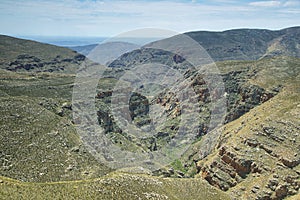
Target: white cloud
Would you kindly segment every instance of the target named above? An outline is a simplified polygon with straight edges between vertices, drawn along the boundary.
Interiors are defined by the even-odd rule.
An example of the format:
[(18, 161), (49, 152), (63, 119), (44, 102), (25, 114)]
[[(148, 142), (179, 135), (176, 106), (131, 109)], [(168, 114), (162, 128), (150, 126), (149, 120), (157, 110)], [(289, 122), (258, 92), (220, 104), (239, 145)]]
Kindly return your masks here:
[[(221, 30), (242, 27), (281, 28), (289, 26), (289, 24), (297, 24), (298, 14), (293, 10), (293, 18), (280, 19), (279, 14), (289, 11), (291, 14), (291, 9), (300, 9), (296, 7), (291, 8), (282, 6), (261, 12), (261, 9), (268, 9), (277, 5), (279, 1), (260, 1), (252, 2), (250, 6), (242, 1), (230, 0), (212, 0), (215, 2), (223, 2), (222, 4), (202, 3), (204, 1), (198, 1), (195, 3), (184, 1), (140, 1), (119, 0), (115, 1), (75, 1), (71, 0), (61, 1), (40, 0), (14, 1), (2, 0), (0, 6), (0, 33), (16, 34), (68, 35), (103, 35), (101, 36), (113, 35), (133, 29), (149, 27), (174, 30), (178, 32), (183, 32), (191, 30)], [(294, 0), (285, 1), (291, 5)]]
[(288, 0), (290, 1), (286, 1), (283, 5), (286, 7), (300, 6), (300, 1), (298, 0)]
[(280, 13), (287, 14), (289, 14), (289, 16), (291, 16), (290, 13), (291, 14), (295, 15), (300, 14), (300, 9), (286, 9), (288, 10), (284, 10), (280, 11)]
[(224, 3), (237, 3), (241, 1), (237, 0), (211, 0), (211, 2)]
[(281, 5), (281, 2), (279, 1), (258, 1), (254, 2), (250, 2), (249, 5), (259, 7), (277, 7)]

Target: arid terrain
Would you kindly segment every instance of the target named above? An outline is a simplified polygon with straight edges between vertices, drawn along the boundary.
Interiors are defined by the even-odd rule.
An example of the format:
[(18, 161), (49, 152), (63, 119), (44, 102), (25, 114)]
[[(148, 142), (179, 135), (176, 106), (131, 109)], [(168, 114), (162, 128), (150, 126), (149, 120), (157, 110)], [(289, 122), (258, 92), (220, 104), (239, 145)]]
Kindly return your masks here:
[(159, 105), (164, 114), (155, 116), (159, 119), (166, 115), (165, 122), (156, 133), (148, 137), (137, 137), (121, 128), (113, 114), (112, 102), (115, 88), (122, 76), (138, 65), (145, 65), (157, 62), (182, 72), (183, 76), (194, 92), (197, 107), (201, 112), (196, 120), (198, 129), (192, 142), (180, 157), (171, 157), (172, 161), (156, 170), (142, 172), (135, 169), (123, 171), (99, 162), (77, 130), (81, 120), (73, 118), (74, 105), (72, 99), (76, 76), (82, 65), (88, 63), (86, 67), (98, 65), (87, 58), (91, 50), (91, 45), (78, 48), (85, 56), (71, 49), (0, 35), (0, 199), (220, 199), (295, 200), (300, 199), (300, 35), (300, 27), (293, 27), (276, 31), (257, 29), (239, 29), (220, 32), (189, 32), (185, 34), (200, 44), (209, 55), (218, 69), (217, 74), (222, 80), (224, 88), (225, 110), (222, 124), (210, 129), (210, 123), (214, 118), (210, 108), (215, 106), (213, 99), (220, 94), (212, 92), (205, 76), (197, 70), (182, 55), (153, 48), (159, 44), (173, 44), (177, 36), (154, 42), (132, 51), (126, 53), (109, 63), (107, 72), (99, 81), (94, 98), (98, 124), (105, 131), (105, 135), (113, 144), (126, 151), (154, 153), (162, 149), (176, 137), (180, 129), (183, 112), (175, 92), (171, 90), (162, 90), (158, 93), (153, 92), (161, 89), (155, 84), (144, 88), (148, 94), (133, 92), (128, 103), (128, 107), (132, 121), (137, 127), (143, 127), (152, 123), (149, 108), (154, 105)]

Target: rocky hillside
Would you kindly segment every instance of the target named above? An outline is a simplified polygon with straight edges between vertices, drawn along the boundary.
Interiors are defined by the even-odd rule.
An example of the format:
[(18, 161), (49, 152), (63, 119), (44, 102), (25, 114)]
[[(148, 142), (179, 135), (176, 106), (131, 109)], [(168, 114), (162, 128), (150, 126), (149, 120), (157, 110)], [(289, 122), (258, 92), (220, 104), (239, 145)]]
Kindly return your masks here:
[[(199, 155), (202, 140), (194, 145), (188, 153), (184, 163), (188, 166), (191, 159), (196, 163), (196, 177), (200, 177), (206, 180), (212, 185), (230, 193), (236, 199), (281, 199), (299, 193), (300, 183), (300, 177), (299, 168), (300, 164), (299, 149), (300, 145), (299, 130), (300, 125), (299, 121), (299, 78), (300, 72), (299, 59), (291, 59), (282, 57), (265, 61), (253, 62), (253, 68), (255, 65), (258, 72), (247, 81), (266, 89), (270, 89), (276, 85), (280, 86), (279, 93), (266, 102), (254, 108), (239, 118), (214, 131), (221, 137), (211, 138), (211, 142), (216, 144), (216, 148), (211, 152), (213, 153), (202, 159), (204, 155)], [(209, 138), (209, 134), (203, 137), (203, 141), (209, 141), (204, 138)], [(233, 70), (230, 66), (225, 70)], [(226, 61), (224, 65), (231, 66)], [(272, 76), (268, 71), (272, 70)]]
[[(209, 109), (211, 96), (202, 75), (195, 73), (190, 81), (196, 93), (202, 114), (199, 120), (199, 134), (200, 142), (195, 143), (180, 160), (175, 161), (165, 169), (158, 170), (154, 174), (166, 177), (195, 177), (202, 178), (212, 185), (227, 192), (238, 200), (242, 194), (243, 199), (281, 199), (298, 194), (300, 184), (299, 180), (300, 176), (298, 168), (300, 163), (298, 153), (300, 145), (298, 136), (299, 118), (298, 112), (300, 63), (298, 58), (277, 56), (272, 58), (267, 57), (257, 61), (226, 61), (217, 63), (224, 81), (227, 95), (227, 112), (225, 120), (226, 125), (215, 131), (218, 134), (206, 134), (207, 127), (210, 116), (209, 112), (202, 112)], [(129, 103), (129, 109), (133, 111), (132, 119), (137, 126), (142, 126), (148, 123), (147, 111), (152, 104), (159, 104), (169, 116), (167, 125), (160, 134), (146, 141), (137, 141), (146, 151), (155, 151), (163, 146), (165, 141), (170, 140), (176, 133), (180, 119), (180, 107), (176, 102), (176, 95), (167, 92), (161, 94), (150, 102), (146, 101), (144, 96), (136, 95)], [(144, 50), (126, 54), (110, 65), (114, 67), (131, 69), (131, 65), (126, 58), (130, 56), (133, 61), (143, 63), (152, 62), (158, 58), (152, 55), (165, 56), (170, 59), (162, 59), (175, 67), (177, 63), (173, 60), (174, 55), (162, 54), (155, 54), (153, 50)], [(122, 134), (110, 112), (108, 107), (99, 110), (99, 122), (104, 126), (108, 133), (115, 133)], [(100, 90), (97, 97), (99, 102), (109, 102), (113, 91), (114, 90)], [(201, 141), (208, 141), (216, 145), (216, 149), (204, 149)], [(121, 141), (120, 137), (115, 137), (115, 144)], [(112, 77), (110, 83), (117, 82)], [(140, 58), (149, 58), (144, 60)]]
[(25, 72), (48, 72), (71, 73), (76, 73), (76, 71), (81, 62), (85, 59), (85, 56), (78, 54), (73, 51), (66, 48), (54, 46), (54, 45), (45, 44), (33, 41), (20, 39), (7, 36), (3, 35), (0, 35), (0, 68), (5, 69), (10, 71)]
[[(226, 109), (225, 123), (231, 122), (246, 113), (251, 109), (267, 101), (278, 93), (282, 87), (279, 83), (275, 84), (270, 87), (260, 86), (249, 81), (249, 77), (255, 77), (257, 73), (263, 69), (254, 62), (232, 62), (230, 63), (217, 63), (223, 70), (220, 75), (224, 82), (226, 97), (227, 111)], [(149, 106), (158, 105), (163, 109), (167, 116), (168, 124), (160, 130), (164, 133), (159, 138), (152, 138), (147, 145), (149, 150), (160, 148), (164, 143), (159, 144), (161, 139), (167, 140), (173, 137), (178, 130), (181, 118), (181, 105), (175, 93), (171, 90), (167, 90), (154, 97), (152, 100), (148, 100), (144, 95), (138, 94), (133, 94), (130, 99), (129, 104), (129, 109), (131, 113), (131, 118), (138, 127), (145, 126), (152, 123), (149, 117)], [(203, 74), (199, 73), (186, 72), (186, 77), (195, 92), (195, 98), (197, 99), (201, 113), (198, 120), (198, 124), (199, 128), (197, 137), (205, 135), (209, 129), (209, 124), (211, 116), (212, 96), (209, 90)], [(122, 133), (121, 129), (117, 125), (110, 109), (111, 96), (115, 92), (112, 87), (99, 89), (96, 100), (99, 109), (98, 113), (99, 121), (107, 132)], [(117, 82), (116, 78), (103, 79), (98, 85), (105, 85), (108, 80), (112, 83)], [(259, 62), (267, 67), (274, 60), (266, 59)], [(115, 66), (117, 62), (120, 67), (132, 67), (126, 64), (119, 64), (122, 63), (118, 60), (110, 65)], [(141, 53), (136, 57), (145, 56), (145, 58), (148, 54)], [(150, 61), (158, 58), (154, 57), (144, 62), (146, 63)], [(134, 61), (139, 60), (137, 57)]]
[[(279, 30), (249, 29), (239, 29), (220, 32), (199, 31), (184, 33), (193, 39), (197, 42), (207, 51), (214, 61), (237, 60), (256, 60), (265, 57), (269, 57), (281, 55), (282, 56), (287, 56), (300, 57), (300, 27), (293, 27)], [(71, 47), (70, 48), (84, 55), (88, 55), (95, 48), (108, 48), (113, 49), (110, 51), (116, 50), (116, 48), (107, 44), (105, 46), (94, 44), (85, 46)], [(177, 36), (163, 40), (164, 43), (172, 42)], [(145, 45), (145, 47), (150, 47), (157, 42)], [(136, 47), (132, 46), (133, 50)], [(157, 41), (160, 43), (163, 41)]]
[(1, 109), (0, 114), (1, 118), (0, 133), (0, 175), (9, 177), (24, 181), (37, 182), (42, 182), (83, 179), (98, 177), (104, 175), (110, 171), (109, 168), (98, 163), (94, 157), (86, 149), (76, 131), (72, 121), (72, 107), (71, 103), (72, 93), (76, 70), (78, 69), (85, 57), (68, 49), (46, 44), (4, 36), (0, 36), (0, 47), (1, 51), (0, 58), (0, 105)]
[(39, 74), (18, 73), (2, 70), (0, 70), (0, 114), (1, 118), (0, 129), (0, 175), (9, 177), (24, 181), (37, 182), (43, 182), (84, 179), (102, 176), (109, 172), (109, 168), (98, 163), (94, 157), (86, 149), (76, 131), (72, 121), (72, 106), (70, 102), (74, 77), (69, 75), (41, 73)]
[[(204, 31), (192, 32), (184, 33), (190, 37), (196, 41), (207, 51), (214, 61), (235, 60), (256, 60), (265, 57), (282, 55), (287, 56), (300, 57), (300, 27), (294, 27), (276, 31), (257, 29), (242, 29), (230, 30), (222, 32), (210, 32)], [(172, 41), (176, 36), (173, 38), (168, 38), (163, 41), (157, 41), (167, 43)], [(147, 45), (148, 46), (154, 46), (151, 44)], [(154, 44), (158, 42), (154, 42)]]
[(287, 85), (278, 95), (262, 105), (255, 108), (240, 118), (226, 125), (220, 129), (222, 133), (217, 143), (217, 147), (213, 153), (204, 159), (197, 162), (197, 172), (201, 178), (205, 179), (211, 184), (229, 193), (237, 199), (243, 198), (244, 199), (281, 199), (298, 193), (300, 188), (300, 160), (299, 151), (300, 146), (299, 129), (300, 125), (299, 92), (299, 81), (298, 86), (294, 85)]

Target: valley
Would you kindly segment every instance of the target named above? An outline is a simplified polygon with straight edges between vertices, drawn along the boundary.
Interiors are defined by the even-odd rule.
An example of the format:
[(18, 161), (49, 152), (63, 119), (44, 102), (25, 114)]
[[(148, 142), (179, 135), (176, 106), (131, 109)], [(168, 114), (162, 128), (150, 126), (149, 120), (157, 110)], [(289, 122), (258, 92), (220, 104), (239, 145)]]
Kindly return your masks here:
[[(189, 144), (183, 147), (184, 151), (178, 156), (169, 156), (170, 162), (153, 171), (134, 166), (124, 170), (117, 169), (100, 162), (96, 155), (92, 141), (88, 141), (77, 132), (82, 120), (74, 118), (75, 105), (73, 99), (78, 70), (99, 65), (88, 59), (89, 48), (80, 50), (87, 53), (85, 56), (66, 48), (0, 35), (0, 195), (0, 199), (171, 199), (281, 199), (295, 200), (300, 198), (300, 81), (300, 27), (293, 27), (277, 31), (246, 29), (232, 30), (221, 32), (194, 32), (184, 33), (200, 44), (211, 57), (219, 71), (213, 73), (221, 77), (223, 90), (212, 91), (209, 80), (187, 60), (178, 54), (154, 48), (158, 45), (175, 44), (176, 36), (148, 44), (140, 48), (127, 44), (132, 49), (111, 62), (98, 83), (94, 96), (96, 120), (112, 144), (124, 151), (154, 154), (168, 146), (179, 135), (184, 117), (188, 118), (191, 111), (189, 106), (185, 112), (174, 89), (162, 89), (156, 84), (143, 85), (140, 92), (136, 91), (132, 93), (128, 101), (129, 118), (135, 126), (146, 130), (161, 119), (165, 119), (165, 123), (159, 125), (149, 137), (140, 137), (123, 128), (114, 112), (114, 98), (120, 97), (117, 87), (127, 80), (125, 75), (140, 65), (146, 65), (157, 62), (183, 73), (183, 79), (175, 80), (171, 83), (179, 87), (184, 82), (192, 89), (194, 101), (200, 113), (196, 118), (197, 130)], [(211, 126), (219, 111), (223, 123)], [(224, 98), (225, 106), (219, 108), (215, 98)], [(212, 63), (203, 63), (209, 69)], [(160, 108), (156, 111), (150, 109), (155, 106)], [(217, 107), (216, 111), (211, 109)]]

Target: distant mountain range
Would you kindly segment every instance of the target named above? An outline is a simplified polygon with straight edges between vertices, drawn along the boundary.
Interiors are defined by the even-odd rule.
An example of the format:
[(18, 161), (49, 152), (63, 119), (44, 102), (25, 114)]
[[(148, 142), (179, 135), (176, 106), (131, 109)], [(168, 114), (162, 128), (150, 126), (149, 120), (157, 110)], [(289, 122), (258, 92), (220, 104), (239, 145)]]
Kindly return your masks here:
[[(260, 29), (239, 29), (220, 32), (199, 31), (184, 33), (199, 43), (215, 61), (230, 60), (256, 60), (263, 57), (267, 57), (279, 55), (291, 56), (296, 57), (300, 57), (300, 46), (299, 42), (300, 38), (300, 27), (292, 27), (276, 31)], [(98, 45), (93, 43), (93, 45), (70, 47), (72, 49), (82, 54), (87, 55)], [(164, 42), (171, 41), (178, 36), (174, 36), (173, 38), (167, 38)], [(161, 40), (156, 42), (162, 42)]]
[(107, 39), (107, 37), (96, 37), (90, 36), (86, 37), (74, 36), (15, 36), (18, 38), (28, 40), (32, 40), (37, 41), (41, 43), (45, 43), (54, 45), (59, 46), (66, 47), (83, 46), (93, 44), (97, 44)]
[(300, 57), (300, 27), (294, 27), (276, 31), (265, 30), (259, 29), (242, 29), (232, 30), (221, 32), (191, 32), (186, 34), (195, 40), (201, 45), (205, 48), (212, 58), (217, 61), (226, 60), (255, 60), (263, 57), (279, 55), (284, 55), (289, 56)]

